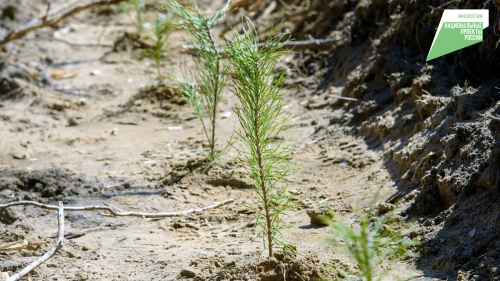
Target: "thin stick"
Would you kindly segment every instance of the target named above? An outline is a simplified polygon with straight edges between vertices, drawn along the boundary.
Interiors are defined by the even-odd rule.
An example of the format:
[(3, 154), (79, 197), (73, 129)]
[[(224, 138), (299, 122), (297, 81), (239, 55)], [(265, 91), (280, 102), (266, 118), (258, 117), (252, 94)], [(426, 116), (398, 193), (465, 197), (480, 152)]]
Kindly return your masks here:
[(360, 101), (359, 99), (348, 97), (341, 96), (336, 94), (332, 94), (332, 93), (327, 95), (334, 97), (338, 99), (350, 101)]
[(258, 0), (253, 4), (251, 5), (248, 12), (250, 12), (254, 11), (263, 4), (263, 3), (267, 1), (268, 0)]
[(326, 136), (323, 136), (315, 140), (308, 143), (306, 144), (311, 145), (320, 141), (326, 138)]
[(64, 234), (64, 210), (63, 203), (59, 200), (59, 206), (54, 206), (58, 211), (58, 235), (57, 240), (54, 246), (46, 253), (42, 256), (38, 258), (27, 266), (17, 273), (6, 279), (6, 281), (14, 281), (18, 280), (30, 272), (44, 262), (50, 258), (63, 246)]
[(279, 3), (280, 1), (280, 4), (284, 6), (287, 10), (291, 10), (293, 9), (290, 5), (286, 3), (282, 0), (278, 0)]
[(55, 13), (48, 14), (38, 18), (34, 19), (19, 29), (15, 29), (5, 36), (4, 38), (0, 39), (0, 46), (6, 44), (6, 43), (23, 37), (30, 32), (37, 29), (55, 24), (63, 19), (71, 16), (79, 12), (84, 10), (101, 6), (117, 4), (126, 0), (95, 0), (91, 1), (87, 1), (86, 3), (74, 3), (74, 5), (65, 7), (61, 9)]
[[(318, 39), (302, 41), (294, 41), (286, 42), (281, 49), (277, 49), (279, 50), (294, 49), (292, 50), (313, 49), (323, 49), (335, 44), (343, 41), (346, 37), (340, 38), (334, 38)], [(182, 52), (187, 53), (191, 53), (196, 54), (199, 47), (192, 45), (182, 45)], [(265, 43), (264, 42), (258, 44), (259, 47), (263, 47)], [(222, 49), (220, 52), (223, 53)]]
[(245, 9), (249, 7), (253, 2), (253, 0), (239, 0), (239, 1), (231, 3), (226, 9), (225, 12), (229, 12), (237, 8), (245, 8)]
[(318, 202), (318, 205), (322, 205), (321, 204), (326, 202), (330, 200), (331, 199), (327, 198), (325, 199), (324, 199)]
[(0, 245), (0, 251), (7, 250), (7, 251), (9, 250), (21, 248), (28, 245), (28, 244), (27, 240), (17, 240), (19, 241), (10, 242), (3, 244)]
[(62, 39), (50, 37), (34, 37), (32, 38), (24, 38), (24, 40), (35, 41), (51, 41), (63, 43), (72, 47), (102, 47), (104, 48), (109, 47), (113, 47), (114, 45), (115, 44), (101, 43), (73, 43)]
[[(199, 208), (193, 208), (186, 210), (178, 212), (161, 212), (157, 213), (141, 212), (134, 212), (122, 211), (124, 212), (117, 211), (113, 208), (108, 206), (100, 206), (96, 205), (92, 206), (86, 206), (72, 207), (68, 206), (64, 207), (64, 210), (69, 211), (105, 211), (109, 212), (112, 216), (127, 216), (147, 218), (159, 218), (170, 217), (183, 216), (195, 212), (199, 213), (205, 210), (215, 208), (229, 203), (235, 200), (231, 198), (226, 200), (214, 203), (205, 207)], [(57, 206), (53, 205), (44, 204), (32, 201), (18, 201), (5, 204), (0, 204), (0, 210), (10, 207), (17, 206), (25, 206), (29, 205), (34, 206), (45, 209), (53, 210), (57, 210), (59, 208)]]

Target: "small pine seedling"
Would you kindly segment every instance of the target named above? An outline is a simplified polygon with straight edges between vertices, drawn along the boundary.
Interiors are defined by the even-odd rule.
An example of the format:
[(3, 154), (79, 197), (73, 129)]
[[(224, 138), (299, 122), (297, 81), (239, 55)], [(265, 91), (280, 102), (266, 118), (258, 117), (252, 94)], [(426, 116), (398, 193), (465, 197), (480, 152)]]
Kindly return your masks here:
[(162, 15), (157, 18), (151, 22), (152, 30), (148, 32), (148, 38), (152, 46), (144, 50), (147, 56), (148, 56), (154, 61), (157, 72), (158, 79), (162, 78), (161, 77), (161, 62), (164, 56), (164, 52), (167, 44), (167, 40), (172, 29), (173, 23), (171, 19), (167, 15)]
[(143, 26), (144, 22), (143, 17), (143, 13), (145, 4), (145, 0), (130, 0), (131, 5), (132, 3), (132, 8), (135, 19), (135, 23), (137, 31), (138, 34), (142, 34), (143, 30)]
[[(216, 149), (216, 124), (218, 105), (222, 96), (222, 92), (225, 87), (227, 81), (226, 74), (226, 66), (216, 44), (213, 39), (212, 30), (225, 15), (225, 10), (229, 2), (218, 12), (205, 19), (196, 4), (192, 2), (185, 6), (181, 5), (174, 0), (165, 8), (183, 20), (181, 26), (187, 33), (190, 39), (188, 43), (196, 46), (198, 53), (193, 59), (195, 64), (195, 81), (189, 82), (182, 82), (178, 80), (179, 87), (186, 98), (195, 110), (202, 124), (204, 135), (209, 144), (210, 150), (207, 158), (211, 162), (215, 161), (218, 156), (218, 152)], [(187, 77), (186, 72), (183, 77)]]
[(247, 17), (243, 24), (243, 34), (236, 33), (234, 39), (227, 38), (228, 42), (223, 46), (229, 60), (229, 72), (235, 85), (233, 92), (238, 98), (241, 105), (235, 109), (242, 130), (236, 133), (236, 138), (244, 145), (244, 149), (240, 149), (233, 145), (238, 151), (239, 159), (245, 167), (246, 176), (254, 183), (263, 211), (259, 207), (247, 206), (254, 212), (256, 221), (262, 230), (259, 234), (264, 239), (264, 246), (268, 247), (269, 257), (273, 257), (273, 247), (277, 246), (285, 252), (294, 254), (294, 248), (292, 244), (284, 239), (282, 231), (287, 227), (283, 225), (282, 220), (287, 211), (295, 210), (295, 206), (291, 203), (292, 196), (286, 194), (287, 175), (293, 170), (288, 163), (290, 148), (273, 143), (279, 133), (286, 129), (286, 121), (284, 117), (281, 88), (285, 78), (283, 73), (274, 73), (278, 58), (291, 51), (278, 51), (289, 40), (285, 40), (286, 34), (273, 31), (263, 46), (259, 48), (258, 39), (255, 28)]
[[(366, 281), (382, 280), (390, 271), (390, 266), (384, 262), (408, 256), (414, 256), (416, 255), (408, 250), (409, 247), (417, 245), (416, 241), (404, 237), (402, 232), (394, 228), (394, 221), (388, 218), (390, 216), (378, 216), (374, 210), (373, 204), (366, 212), (358, 211), (359, 223), (359, 228), (353, 228), (338, 218), (331, 212), (329, 217), (324, 216), (324, 220), (329, 223), (336, 237), (331, 240), (331, 244), (335, 247), (345, 251), (350, 254), (357, 265), (356, 271), (350, 273), (337, 269), (339, 273), (347, 279), (349, 275), (353, 275)], [(333, 216), (333, 220), (329, 218)]]

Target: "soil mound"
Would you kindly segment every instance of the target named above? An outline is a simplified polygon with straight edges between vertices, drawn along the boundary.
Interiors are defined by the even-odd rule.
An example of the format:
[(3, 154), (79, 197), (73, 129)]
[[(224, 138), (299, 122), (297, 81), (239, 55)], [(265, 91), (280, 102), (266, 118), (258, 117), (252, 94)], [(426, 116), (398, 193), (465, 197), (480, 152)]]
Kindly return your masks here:
[(100, 191), (99, 184), (76, 176), (68, 170), (64, 170), (57, 167), (52, 168), (32, 171), (18, 170), (4, 170), (0, 171), (0, 189), (1, 197), (8, 198), (12, 201), (16, 201), (8, 195), (16, 196), (18, 200), (34, 200), (44, 202), (48, 202), (48, 200), (62, 200), (70, 196), (90, 194)]

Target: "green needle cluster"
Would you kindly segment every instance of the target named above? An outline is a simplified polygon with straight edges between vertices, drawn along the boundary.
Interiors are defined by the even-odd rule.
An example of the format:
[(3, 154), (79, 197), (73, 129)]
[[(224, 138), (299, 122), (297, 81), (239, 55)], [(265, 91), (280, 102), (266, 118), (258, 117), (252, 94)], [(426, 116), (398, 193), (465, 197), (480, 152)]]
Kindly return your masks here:
[[(187, 82), (185, 81), (179, 83), (183, 93), (197, 113), (202, 125), (204, 134), (209, 144), (210, 149), (208, 159), (211, 162), (217, 158), (218, 154), (216, 147), (216, 132), (215, 134), (218, 105), (222, 96), (222, 92), (226, 85), (227, 80), (226, 73), (226, 67), (212, 35), (212, 30), (225, 15), (224, 11), (227, 5), (218, 12), (206, 18), (201, 13), (196, 4), (191, 2), (185, 6), (181, 5), (173, 0), (166, 8), (183, 20), (181, 26), (186, 32), (189, 37), (188, 43), (196, 46), (198, 53), (194, 58), (195, 68), (194, 81)], [(183, 76), (187, 77), (187, 73)]]
[(281, 146), (276, 137), (281, 132), (286, 129), (283, 108), (281, 86), (285, 79), (283, 72), (275, 73), (274, 69), (278, 62), (278, 58), (291, 51), (280, 51), (281, 47), (288, 41), (285, 33), (276, 33), (276, 28), (261, 48), (259, 46), (256, 31), (250, 20), (247, 17), (243, 24), (243, 30), (242, 34), (236, 33), (234, 38), (227, 38), (227, 43), (224, 47), (229, 63), (229, 72), (235, 85), (233, 92), (237, 97), (241, 105), (235, 109), (242, 130), (236, 133), (237, 137), (242, 144), (244, 148), (235, 147), (238, 151), (240, 160), (245, 168), (247, 177), (253, 182), (261, 203), (261, 208), (253, 206), (247, 206), (254, 211), (256, 219), (262, 230), (261, 235), (267, 242), (269, 256), (273, 257), (273, 246), (278, 246), (286, 251), (293, 250), (293, 246), (283, 238), (282, 230), (286, 228), (282, 223), (282, 217), (286, 212), (294, 209), (291, 196), (286, 194), (287, 175), (292, 171), (288, 163), (290, 148)]
[(148, 31), (148, 38), (152, 46), (144, 50), (146, 54), (155, 62), (155, 66), (157, 71), (157, 76), (159, 80), (161, 77), (161, 62), (164, 56), (164, 52), (167, 45), (167, 40), (171, 31), (173, 27), (173, 22), (169, 17), (165, 16), (163, 17), (159, 17), (151, 22), (152, 26), (152, 31)]
[(402, 232), (394, 228), (394, 221), (388, 216), (377, 216), (373, 206), (365, 212), (358, 211), (359, 223), (359, 228), (353, 228), (332, 214), (333, 220), (325, 217), (325, 220), (331, 225), (336, 237), (332, 240), (332, 244), (338, 249), (346, 251), (353, 259), (357, 265), (357, 269), (353, 272), (344, 272), (337, 269), (344, 277), (351, 275), (361, 278), (366, 281), (381, 280), (390, 273), (390, 261), (398, 257), (413, 256), (415, 255), (407, 249), (418, 244), (416, 241), (404, 237)]

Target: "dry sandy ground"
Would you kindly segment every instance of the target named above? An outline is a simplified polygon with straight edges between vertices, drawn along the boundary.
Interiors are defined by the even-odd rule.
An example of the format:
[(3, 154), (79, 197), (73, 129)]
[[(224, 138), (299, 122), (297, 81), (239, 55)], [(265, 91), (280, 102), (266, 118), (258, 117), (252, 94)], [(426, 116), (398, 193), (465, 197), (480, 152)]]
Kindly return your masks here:
[[(12, 174), (20, 173), (28, 178), (31, 172), (50, 182), (63, 181), (73, 186), (73, 192), (52, 193), (45, 196), (31, 190), (19, 192), (4, 188), (0, 193), (0, 202), (7, 202), (16, 199), (32, 199), (54, 204), (61, 199), (69, 205), (111, 204), (125, 210), (158, 211), (178, 211), (234, 197), (236, 202), (200, 213), (178, 218), (148, 219), (127, 217), (113, 218), (102, 216), (97, 212), (67, 213), (66, 218), (68, 232), (84, 235), (68, 239), (60, 252), (32, 273), (32, 280), (180, 280), (192, 272), (200, 280), (216, 280), (222, 271), (231, 267), (242, 268), (265, 258), (261, 241), (255, 239), (255, 230), (247, 225), (252, 216), (239, 203), (256, 201), (252, 191), (238, 175), (241, 167), (235, 160), (235, 151), (231, 149), (205, 175), (197, 165), (201, 154), (206, 150), (199, 122), (190, 108), (176, 100), (160, 100), (153, 96), (134, 100), (140, 91), (154, 84), (155, 73), (150, 60), (138, 58), (140, 51), (112, 53), (101, 59), (110, 47), (74, 47), (55, 41), (20, 40), (8, 45), (7, 51), (0, 54), (11, 66), (40, 74), (49, 83), (22, 82), (22, 94), (0, 101), (0, 168), (6, 181), (17, 178)], [(291, 186), (303, 208), (285, 219), (285, 223), (294, 227), (288, 237), (298, 243), (299, 259), (310, 268), (320, 268), (330, 264), (353, 266), (346, 256), (326, 247), (326, 239), (331, 236), (329, 228), (312, 226), (304, 210), (316, 207), (322, 201), (349, 222), (355, 222), (353, 206), (367, 207), (378, 191), (381, 202), (398, 193), (398, 183), (390, 177), (382, 158), (381, 145), (376, 139), (361, 138), (346, 134), (342, 127), (328, 126), (332, 112), (326, 109), (308, 109), (313, 102), (310, 91), (290, 81), (284, 97), (291, 127), (283, 135), (294, 149), (293, 164), (301, 169), (291, 177), (296, 181)], [(9, 212), (16, 221), (0, 223), (0, 243), (26, 238), (30, 243), (47, 242), (40, 248), (35, 247), (0, 254), (1, 269), (15, 271), (42, 254), (55, 240), (50, 238), (57, 229), (56, 213), (29, 207), (15, 207)], [(129, 18), (123, 14), (101, 15), (85, 12), (58, 25), (58, 30), (44, 29), (36, 32), (39, 36), (52, 37), (56, 31), (62, 39), (72, 42), (112, 44), (127, 31), (133, 31)], [(171, 37), (163, 68), (166, 73), (172, 68), (178, 71), (180, 63), (190, 58), (180, 52), (182, 32), (175, 32)], [(219, 117), (218, 144), (224, 144), (238, 128), (234, 113), (227, 118)], [(421, 275), (408, 260), (394, 263), (398, 277)], [(236, 99), (227, 90), (221, 105), (221, 113), (233, 112)], [(50, 77), (54, 71), (64, 71), (77, 75), (71, 79), (57, 80)], [(100, 70), (101, 75), (90, 75), (93, 70)], [(284, 59), (293, 60), (295, 55)]]

